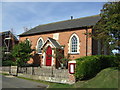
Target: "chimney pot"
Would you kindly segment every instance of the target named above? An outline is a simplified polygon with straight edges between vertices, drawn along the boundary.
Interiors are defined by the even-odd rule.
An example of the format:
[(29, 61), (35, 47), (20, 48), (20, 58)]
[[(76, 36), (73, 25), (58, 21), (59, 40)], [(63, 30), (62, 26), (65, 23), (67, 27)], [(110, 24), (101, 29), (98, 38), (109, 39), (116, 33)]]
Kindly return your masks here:
[(71, 21), (73, 18), (73, 16), (71, 16)]

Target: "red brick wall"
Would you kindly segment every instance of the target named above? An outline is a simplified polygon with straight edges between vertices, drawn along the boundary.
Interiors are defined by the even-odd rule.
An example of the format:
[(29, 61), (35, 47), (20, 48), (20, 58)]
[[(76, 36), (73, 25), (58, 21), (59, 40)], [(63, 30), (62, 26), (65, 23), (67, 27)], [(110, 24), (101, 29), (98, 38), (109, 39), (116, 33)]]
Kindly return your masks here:
[[(72, 59), (74, 59), (84, 56), (86, 56), (86, 35), (83, 33), (86, 33), (86, 29), (82, 29), (78, 30), (74, 30), (70, 31), (58, 32), (56, 33), (59, 33), (59, 38), (58, 42), (62, 45), (65, 45), (64, 52), (66, 56), (68, 53), (68, 46), (69, 40), (71, 35), (75, 33), (76, 34), (78, 35), (80, 42), (80, 54), (74, 55), (70, 55), (71, 60)], [(53, 34), (55, 33), (48, 33), (50, 34), (46, 34), (36, 35), (28, 36), (20, 37), (20, 41), (24, 41), (27, 37), (31, 42), (32, 44), (32, 48), (36, 48), (37, 42), (37, 41), (41, 36), (43, 38), (44, 42), (48, 39), (46, 38), (49, 37), (53, 38)], [(92, 41), (91, 37), (88, 37), (88, 49), (87, 52), (88, 50), (87, 54), (89, 55), (92, 55)], [(93, 29), (88, 29), (88, 32), (91, 32), (92, 30)]]

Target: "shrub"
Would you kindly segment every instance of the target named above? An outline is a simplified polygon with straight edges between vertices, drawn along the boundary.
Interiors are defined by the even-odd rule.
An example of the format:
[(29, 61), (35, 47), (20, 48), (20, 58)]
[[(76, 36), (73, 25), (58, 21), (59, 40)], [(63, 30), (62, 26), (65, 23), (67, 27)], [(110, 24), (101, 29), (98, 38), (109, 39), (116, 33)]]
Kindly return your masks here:
[(16, 63), (14, 61), (10, 60), (5, 60), (7, 61), (2, 61), (2, 66), (16, 66)]
[(118, 66), (120, 62), (120, 60), (119, 56), (107, 55), (98, 55), (94, 56), (88, 56), (76, 59), (77, 63), (75, 77), (76, 75), (76, 79), (81, 79), (79, 80), (86, 79), (90, 78), (94, 76), (101, 70), (108, 67), (118, 67)]
[(95, 56), (89, 56), (85, 57), (82, 58), (78, 59), (77, 60), (77, 64), (76, 71), (75, 75), (78, 80), (78, 78), (81, 79), (85, 79), (95, 75), (101, 68), (100, 69), (101, 64), (99, 62), (99, 57)]

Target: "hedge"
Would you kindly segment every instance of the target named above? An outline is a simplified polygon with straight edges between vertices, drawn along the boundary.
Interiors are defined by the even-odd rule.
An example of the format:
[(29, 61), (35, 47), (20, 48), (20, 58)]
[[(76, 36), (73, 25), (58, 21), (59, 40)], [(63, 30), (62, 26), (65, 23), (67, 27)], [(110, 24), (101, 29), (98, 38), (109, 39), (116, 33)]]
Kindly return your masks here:
[(88, 79), (95, 76), (95, 75), (103, 69), (110, 67), (119, 67), (120, 63), (120, 56), (108, 55), (96, 55), (94, 56), (88, 56), (76, 59), (77, 63), (76, 62), (77, 66), (76, 64), (75, 76), (77, 80), (81, 80)]

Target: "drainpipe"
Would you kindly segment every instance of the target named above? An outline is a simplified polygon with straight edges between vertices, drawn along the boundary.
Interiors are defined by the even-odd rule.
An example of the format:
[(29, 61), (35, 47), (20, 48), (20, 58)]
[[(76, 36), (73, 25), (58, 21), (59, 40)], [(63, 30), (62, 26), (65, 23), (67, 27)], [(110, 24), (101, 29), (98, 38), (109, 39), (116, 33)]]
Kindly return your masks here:
[(88, 30), (86, 26), (86, 56), (88, 56)]

